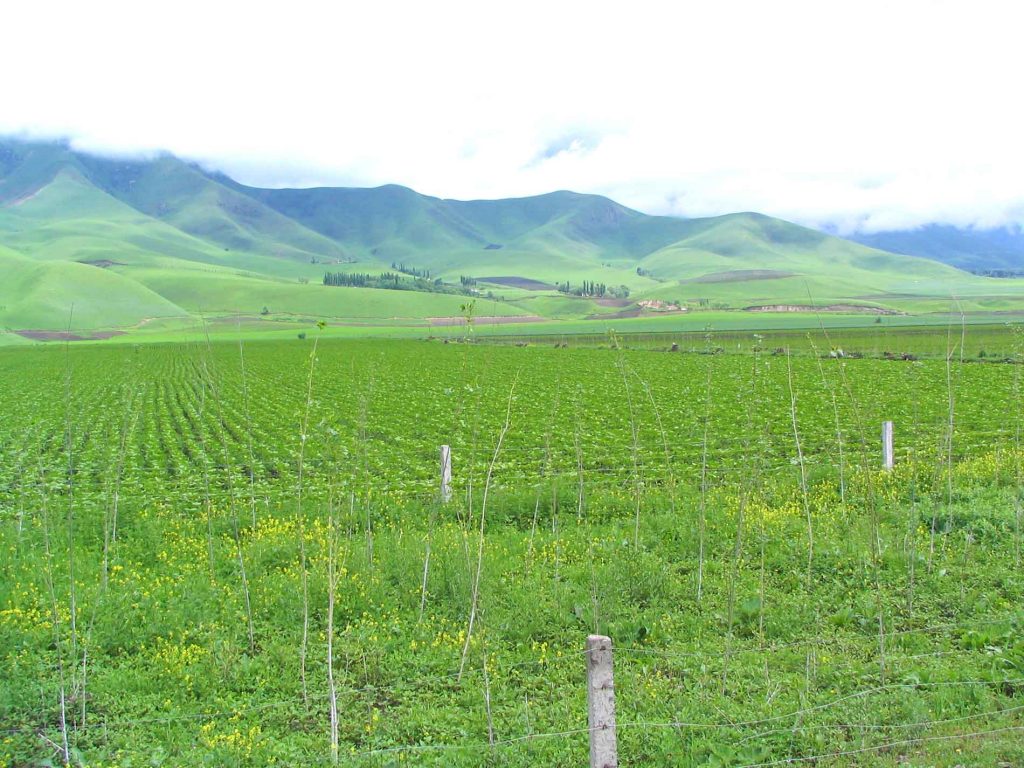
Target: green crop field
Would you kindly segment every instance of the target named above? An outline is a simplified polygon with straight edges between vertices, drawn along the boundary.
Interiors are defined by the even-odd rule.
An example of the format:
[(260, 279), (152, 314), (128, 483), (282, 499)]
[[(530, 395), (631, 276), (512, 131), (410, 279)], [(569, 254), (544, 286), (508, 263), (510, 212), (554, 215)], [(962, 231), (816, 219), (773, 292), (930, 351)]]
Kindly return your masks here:
[[(606, 335), (569, 346), (461, 343), (487, 329), (452, 329), (444, 340), (343, 340), (313, 328), (304, 340), (280, 320), (280, 340), (248, 341), (236, 323), (189, 330), (191, 343), (11, 345), (0, 355), (0, 766), (73, 765), (577, 766), (587, 763), (588, 741), (585, 639), (592, 632), (612, 638), (621, 765), (737, 766), (1018, 765), (1024, 762), (1024, 568), (1021, 563), (1024, 490), (1024, 343), (1011, 327), (949, 324), (935, 328), (706, 333), (697, 326), (671, 354), (667, 337)], [(881, 468), (880, 431), (883, 420), (895, 422), (896, 468)], [(441, 500), (438, 451), (452, 446), (451, 500)], [(179, 334), (170, 318), (158, 333)]]

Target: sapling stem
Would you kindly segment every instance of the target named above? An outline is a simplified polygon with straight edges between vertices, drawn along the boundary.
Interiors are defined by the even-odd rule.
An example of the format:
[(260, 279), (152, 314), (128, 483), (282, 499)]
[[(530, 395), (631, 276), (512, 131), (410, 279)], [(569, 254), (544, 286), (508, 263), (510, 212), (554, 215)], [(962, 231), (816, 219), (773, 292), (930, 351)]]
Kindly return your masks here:
[[(241, 537), (235, 479), (229, 447), (223, 429), (217, 429), (216, 434), (220, 446), (222, 466), (227, 475), (229, 511), (232, 528), (232, 538), (234, 543), (247, 626), (248, 647), (251, 655), (255, 655), (256, 650), (254, 622), (248, 578)], [(214, 405), (216, 418), (221, 425), (226, 423), (221, 399), (216, 380), (210, 373), (210, 366), (204, 363), (204, 372), (209, 378), (209, 385)], [(212, 361), (212, 348), (208, 333), (206, 339), (207, 353)], [(254, 496), (250, 495), (253, 518), (255, 522), (255, 503)], [(250, 494), (254, 491), (250, 484)]]
[(252, 424), (251, 420), (248, 383), (243, 340), (239, 337), (239, 355), (243, 408), (243, 412), (245, 423), (247, 446), (248, 470), (251, 523), (254, 529), (257, 525), (255, 481), (255, 456), (253, 444)]
[(662, 445), (666, 474), (669, 490), (669, 511), (675, 518), (676, 508), (676, 481), (671, 453), (665, 428), (662, 420), (661, 413), (654, 396), (653, 391), (649, 383), (634, 371), (646, 394), (654, 414)]
[(700, 479), (700, 494), (698, 512), (698, 560), (696, 594), (696, 601), (700, 604), (703, 594), (705, 559), (706, 512), (708, 489), (708, 443), (711, 415), (712, 361), (710, 347), (710, 333), (706, 337), (707, 355), (704, 401), (704, 412), (702, 422), (701, 460)]
[(306, 394), (301, 424), (297, 473), (297, 494), (296, 517), (299, 530), (302, 599), (303, 609), (303, 624), (300, 654), (300, 674), (303, 702), (308, 706), (308, 693), (306, 669), (310, 617), (309, 600), (306, 521), (303, 508), (304, 494), (304, 461), (309, 432), (309, 424), (318, 345), (320, 338), (319, 333), (315, 339), (309, 359)]
[[(726, 642), (721, 679), (721, 692), (726, 692), (734, 637), (737, 591), (737, 585), (743, 550), (747, 507), (754, 493), (755, 483), (760, 475), (762, 457), (760, 450), (754, 451), (752, 445), (748, 453), (752, 459), (752, 466), (750, 466), (741, 489), (738, 505), (727, 601), (727, 625)], [(754, 435), (755, 417), (759, 403), (760, 392), (759, 388), (760, 346), (755, 346), (751, 371), (750, 392), (746, 400), (746, 435), (750, 436)]]
[(634, 549), (639, 549), (639, 536), (642, 501), (640, 468), (639, 459), (639, 432), (628, 374), (628, 367), (625, 361), (623, 351), (616, 336), (612, 335), (612, 340), (617, 352), (616, 364), (622, 379), (627, 402), (630, 425), (631, 441), (631, 453), (633, 488), (635, 507), (633, 542)]
[(438, 509), (441, 504), (440, 493), (437, 498), (430, 503), (430, 511), (425, 542), (424, 562), (421, 587), (421, 595), (419, 611), (417, 623), (421, 623), (424, 615), (427, 597), (432, 541), (433, 535)]
[(68, 702), (66, 677), (65, 644), (61, 631), (61, 620), (55, 586), (54, 571), (54, 558), (50, 532), (49, 507), (49, 495), (45, 470), (40, 453), (38, 470), (39, 476), (39, 484), (42, 494), (39, 517), (43, 534), (45, 563), (44, 576), (50, 601), (51, 621), (57, 660), (59, 705), (59, 721), (61, 733), (61, 744), (59, 748), (65, 765), (70, 765), (70, 745), (67, 706)]
[(832, 406), (839, 466), (839, 488), (841, 508), (846, 512), (846, 481), (844, 443), (844, 438), (835, 388), (828, 379), (821, 361), (821, 354), (809, 333), (808, 338), (817, 366), (822, 383), (829, 395)]
[(800, 474), (800, 485), (802, 504), (807, 526), (807, 543), (808, 547), (807, 560), (807, 586), (811, 588), (814, 547), (813, 525), (810, 507), (806, 467), (798, 425), (796, 391), (794, 385), (790, 348), (786, 346), (787, 378), (790, 400), (790, 412), (794, 438), (794, 442), (797, 455)]
[(487, 472), (481, 504), (477, 553), (475, 573), (473, 579), (469, 617), (465, 640), (462, 652), (458, 677), (461, 682), (471, 642), (473, 630), (478, 608), (480, 582), (483, 568), (486, 516), (487, 504), (494, 468), (500, 455), (504, 440), (511, 425), (511, 414), (515, 388), (518, 378), (518, 372), (510, 387), (504, 424), (501, 429)]
[(337, 765), (339, 761), (339, 717), (334, 665), (335, 616), (336, 593), (338, 580), (337, 524), (335, 510), (335, 498), (333, 488), (328, 501), (328, 590), (327, 624), (326, 631), (326, 653), (330, 714), (330, 750), (332, 763)]

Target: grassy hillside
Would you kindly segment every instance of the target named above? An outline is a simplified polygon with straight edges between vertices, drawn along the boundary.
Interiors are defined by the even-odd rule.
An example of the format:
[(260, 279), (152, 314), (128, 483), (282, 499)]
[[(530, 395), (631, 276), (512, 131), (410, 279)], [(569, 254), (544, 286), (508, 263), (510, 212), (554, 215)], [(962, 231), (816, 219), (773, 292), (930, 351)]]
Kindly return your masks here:
[(489, 242), (488, 237), (448, 210), (442, 201), (422, 195), (403, 187), (392, 185), (371, 189), (330, 188), (266, 190), (234, 185), (238, 190), (336, 242), (342, 242), (365, 260), (384, 261), (407, 258), (414, 254), (432, 251), (471, 249), (482, 250)]
[[(74, 152), (64, 144), (0, 141), (0, 241), (7, 264), (3, 321), (8, 327), (63, 329), (74, 298), (76, 316), (95, 327), (133, 326), (146, 318), (243, 314), (261, 319), (251, 327), (272, 330), (274, 321), (321, 316), (359, 328), (461, 315), (471, 296), (321, 286), (325, 272), (359, 272), (375, 276), (397, 263), (457, 286), (464, 275), (477, 280), (476, 316), (537, 316), (555, 323), (638, 319), (658, 312), (636, 304), (645, 299), (681, 303), (692, 312), (748, 309), (760, 305), (865, 305), (875, 310), (917, 313), (946, 312), (952, 304), (968, 312), (1024, 312), (1024, 280), (981, 278), (931, 260), (884, 252), (752, 212), (692, 220), (648, 216), (602, 197), (562, 191), (528, 198), (458, 201), (426, 196), (396, 185), (372, 188), (257, 189), (167, 155), (148, 160), (102, 159)], [(605, 298), (566, 296), (553, 287), (568, 282), (573, 290), (585, 282), (605, 285)]]
[(295, 267), (276, 259), (258, 254), (234, 253), (142, 213), (94, 186), (76, 168), (59, 169), (53, 178), (34, 191), (0, 207), (0, 237), (7, 246), (38, 259), (80, 262), (93, 261), (109, 261), (117, 265), (151, 264), (160, 257), (226, 267), (262, 274), (296, 273)]
[(66, 329), (103, 329), (135, 326), (150, 318), (180, 316), (186, 311), (166, 298), (135, 281), (101, 268), (70, 262), (41, 262), (16, 254), (8, 249), (0, 248), (0, 272), (5, 277), (0, 283), (0, 325), (10, 329)]
[[(262, 190), (235, 184), (235, 188), (327, 236), (347, 244), (351, 251), (381, 262), (416, 259), (418, 265), (446, 271), (460, 269), (481, 275), (496, 262), (505, 268), (531, 257), (570, 272), (580, 268), (579, 258), (592, 268), (613, 260), (630, 267), (637, 257), (674, 241), (690, 228), (683, 220), (647, 216), (599, 196), (559, 192), (527, 198), (472, 201), (447, 200), (421, 195), (407, 188), (392, 185), (371, 189), (344, 189)], [(520, 265), (532, 270), (535, 265), (527, 263)]]
[(151, 161), (132, 162), (84, 157), (79, 158), (89, 179), (100, 188), (143, 213), (166, 222), (185, 232), (228, 249), (302, 261), (318, 258), (325, 260), (345, 260), (345, 251), (339, 244), (310, 231), (294, 221), (219, 183), (198, 168), (166, 155)]
[(759, 214), (743, 213), (694, 222), (693, 234), (645, 257), (640, 264), (653, 277), (664, 282), (647, 296), (665, 299), (679, 298), (690, 303), (699, 298), (731, 306), (762, 304), (864, 304), (899, 310), (912, 306), (919, 299), (938, 299), (946, 304), (959, 299), (993, 300), (1002, 308), (1022, 293), (1019, 282), (974, 276), (935, 261), (875, 250)]

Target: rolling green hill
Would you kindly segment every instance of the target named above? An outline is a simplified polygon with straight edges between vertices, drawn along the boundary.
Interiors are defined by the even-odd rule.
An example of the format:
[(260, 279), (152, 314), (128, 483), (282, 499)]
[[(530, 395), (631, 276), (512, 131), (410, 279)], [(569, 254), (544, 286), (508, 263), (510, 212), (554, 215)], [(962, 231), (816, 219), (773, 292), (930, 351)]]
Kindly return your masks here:
[(154, 318), (182, 317), (188, 313), (168, 299), (135, 281), (110, 271), (72, 262), (60, 261), (37, 261), (0, 247), (0, 272), (4, 275), (0, 285), (0, 325), (13, 328), (50, 330), (67, 328), (97, 330), (136, 326)]
[[(687, 311), (799, 311), (812, 304), (833, 312), (918, 313), (945, 311), (954, 303), (966, 312), (1024, 311), (1024, 281), (978, 277), (932, 260), (885, 252), (752, 212), (692, 220), (644, 215), (603, 197), (563, 191), (517, 199), (460, 201), (429, 197), (404, 187), (280, 189), (255, 188), (165, 154), (149, 159), (98, 158), (73, 151), (65, 144), (0, 140), (0, 324), (7, 331), (55, 330), (67, 327), (69, 315), (79, 328), (136, 331), (166, 322), (195, 323), (202, 317), (245, 315), (254, 327), (319, 319), (350, 327), (426, 326), (469, 313), (488, 325), (504, 320), (606, 322)], [(446, 293), (322, 286), (326, 271), (378, 275), (395, 265), (447, 284)], [(554, 289), (568, 282), (571, 293), (585, 282), (602, 286), (603, 295), (568, 295)], [(460, 277), (475, 279), (462, 289)]]

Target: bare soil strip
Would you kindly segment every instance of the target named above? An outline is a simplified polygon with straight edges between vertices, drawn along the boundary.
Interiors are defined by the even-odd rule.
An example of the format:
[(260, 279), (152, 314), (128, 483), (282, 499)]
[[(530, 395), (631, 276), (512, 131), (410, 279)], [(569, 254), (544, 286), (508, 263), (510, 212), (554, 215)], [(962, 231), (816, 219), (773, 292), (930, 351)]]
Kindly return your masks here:
[[(547, 318), (534, 315), (520, 315), (516, 316), (490, 316), (474, 317), (472, 322), (476, 325), (486, 325), (509, 324), (544, 322)], [(466, 325), (467, 319), (462, 316), (452, 316), (450, 317), (433, 317), (427, 318), (429, 325), (436, 327), (459, 326)]]
[(125, 331), (98, 331), (83, 333), (71, 333), (63, 331), (56, 331), (23, 329), (14, 331), (14, 333), (25, 338), (37, 341), (88, 341), (108, 339), (118, 336), (125, 335)]
[(779, 279), (795, 276), (795, 273), (785, 271), (764, 269), (754, 270), (734, 270), (711, 273), (680, 282), (695, 283), (741, 282), (746, 281)]
[(476, 278), (478, 282), (482, 282), (516, 288), (534, 291), (546, 291), (555, 290), (556, 286), (536, 280), (518, 276), (493, 276)]
[(743, 308), (748, 312), (822, 312), (845, 313), (861, 313), (883, 315), (897, 315), (904, 314), (898, 311), (882, 307), (847, 304), (836, 304), (821, 306), (782, 304), (750, 306)]

